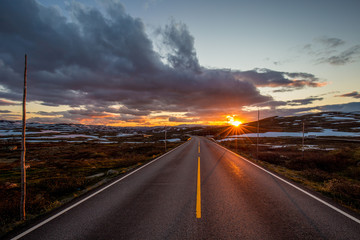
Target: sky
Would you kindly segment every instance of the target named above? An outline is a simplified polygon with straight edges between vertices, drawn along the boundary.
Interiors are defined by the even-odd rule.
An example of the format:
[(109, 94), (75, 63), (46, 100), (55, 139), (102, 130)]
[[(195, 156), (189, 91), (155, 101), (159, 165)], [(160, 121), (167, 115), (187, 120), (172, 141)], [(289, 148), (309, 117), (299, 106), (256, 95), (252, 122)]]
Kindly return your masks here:
[(83, 0), (71, 1), (49, 0), (0, 0), (0, 120), (21, 120), (24, 67), (24, 53), (28, 56), (28, 77), (27, 118), (29, 122), (99, 124), (119, 126), (141, 126), (195, 124), (225, 124), (230, 119), (246, 122), (256, 120), (258, 108), (261, 118), (273, 116), (284, 116), (326, 111), (360, 111), (360, 13), (360, 2), (356, 0), (335, 1), (331, 0), (304, 1), (266, 0), (185, 0), (181, 1), (169, 0)]

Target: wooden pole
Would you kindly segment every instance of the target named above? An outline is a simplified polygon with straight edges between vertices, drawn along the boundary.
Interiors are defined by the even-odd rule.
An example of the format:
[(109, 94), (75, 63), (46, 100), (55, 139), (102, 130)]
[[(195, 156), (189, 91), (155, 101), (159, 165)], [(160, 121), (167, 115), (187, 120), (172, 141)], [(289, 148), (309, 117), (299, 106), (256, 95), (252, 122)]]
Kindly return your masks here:
[(165, 134), (164, 132), (165, 136), (165, 142), (164, 140), (165, 146), (165, 153), (167, 150), (167, 138), (166, 125), (165, 126)]
[(26, 146), (25, 142), (26, 132), (26, 105), (27, 85), (27, 56), (25, 53), (25, 59), (24, 80), (23, 101), (23, 105), (22, 132), (21, 153), (21, 192), (20, 213), (20, 219), (25, 221), (26, 217), (25, 205), (26, 199), (26, 166), (25, 162)]
[(257, 129), (257, 137), (256, 152), (256, 159), (258, 159), (258, 152), (259, 138), (259, 117), (260, 113), (258, 108), (258, 114)]
[(305, 123), (303, 119), (303, 123), (302, 126), (303, 124), (302, 129), (302, 160), (304, 160), (304, 137), (305, 127)]

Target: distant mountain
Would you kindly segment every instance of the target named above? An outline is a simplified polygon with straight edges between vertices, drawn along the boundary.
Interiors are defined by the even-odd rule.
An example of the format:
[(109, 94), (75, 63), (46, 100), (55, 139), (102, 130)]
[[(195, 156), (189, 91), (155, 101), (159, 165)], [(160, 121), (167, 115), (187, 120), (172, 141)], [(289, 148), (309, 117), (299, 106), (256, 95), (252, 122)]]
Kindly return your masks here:
[[(322, 137), (327, 136), (350, 137), (360, 137), (360, 112), (321, 112), (323, 113), (304, 114), (306, 115), (281, 117), (277, 116), (266, 118), (259, 121), (259, 126), (260, 137), (300, 137), (304, 125), (305, 135), (308, 137)], [(219, 138), (223, 138), (229, 136), (237, 136), (256, 137), (258, 121), (253, 122), (246, 123), (237, 129), (233, 129), (229, 126), (218, 131), (218, 134), (213, 134)]]
[[(302, 131), (303, 122), (305, 126), (305, 131), (310, 132), (320, 132), (324, 129), (331, 129), (335, 131), (354, 132), (360, 132), (360, 112), (324, 112), (320, 113), (316, 113), (297, 116), (279, 117), (277, 116), (259, 120), (260, 128), (260, 132), (266, 132), (270, 131), (281, 132), (295, 132)], [(249, 132), (254, 132), (253, 130), (257, 125), (257, 121), (251, 122), (243, 125), (254, 128)]]
[[(322, 132), (325, 130), (336, 132), (351, 132), (360, 133), (360, 111), (355, 112), (325, 112), (293, 116), (282, 117), (276, 116), (259, 120), (260, 128), (260, 132), (301, 132), (304, 121), (305, 127), (305, 132)], [(145, 127), (119, 127), (99, 125), (65, 124), (51, 124), (27, 123), (27, 132), (39, 132), (50, 131), (64, 133), (93, 134), (94, 133), (101, 134), (118, 134), (116, 133), (131, 134), (135, 133), (139, 134), (158, 133), (165, 130), (165, 126)], [(215, 135), (226, 131), (232, 126), (209, 126), (194, 124), (184, 124), (176, 126), (167, 126), (166, 129), (169, 132), (173, 131), (176, 132), (197, 135)], [(0, 136), (18, 135), (21, 131), (21, 121), (10, 121), (0, 120)], [(257, 128), (257, 121), (241, 124), (240, 129), (242, 133), (255, 133)]]

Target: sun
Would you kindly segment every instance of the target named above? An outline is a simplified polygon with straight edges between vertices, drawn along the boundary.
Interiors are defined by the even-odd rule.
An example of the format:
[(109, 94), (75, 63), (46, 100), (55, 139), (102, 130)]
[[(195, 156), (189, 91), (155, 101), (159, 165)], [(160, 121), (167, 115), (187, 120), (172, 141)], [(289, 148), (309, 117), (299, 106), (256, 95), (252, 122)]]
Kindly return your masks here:
[(241, 121), (237, 120), (234, 119), (235, 115), (231, 116), (227, 116), (227, 119), (229, 124), (234, 126), (237, 127), (241, 125), (242, 123)]
[(240, 121), (233, 121), (231, 122), (230, 123), (230, 124), (236, 127), (237, 127), (243, 123)]

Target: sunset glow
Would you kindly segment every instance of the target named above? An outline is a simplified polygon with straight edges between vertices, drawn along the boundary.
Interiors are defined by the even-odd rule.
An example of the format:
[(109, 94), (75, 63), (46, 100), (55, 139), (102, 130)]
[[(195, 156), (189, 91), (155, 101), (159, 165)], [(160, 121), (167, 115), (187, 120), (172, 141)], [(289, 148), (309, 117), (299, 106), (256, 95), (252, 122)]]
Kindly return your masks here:
[[(174, 9), (172, 1), (90, 1), (78, 0), (68, 1), (40, 0), (32, 1), (20, 0), (16, 1), (0, 1), (1, 33), (0, 46), (4, 46), (0, 55), (0, 120), (22, 120), (22, 99), (20, 88), (23, 77), (23, 55), (27, 53), (29, 65), (27, 121), (39, 123), (62, 123), (121, 126), (228, 125), (232, 128), (244, 129), (244, 123), (257, 120), (259, 110), (261, 118), (330, 111), (357, 111), (360, 106), (359, 78), (360, 70), (359, 32), (354, 22), (360, 22), (359, 1), (344, 4), (340, 1), (326, 2), (326, 8), (318, 1), (299, 1), (286, 5), (279, 1), (231, 1), (224, 4), (218, 18), (213, 18), (213, 13), (218, 12), (218, 3), (205, 1), (179, 1)], [(292, 12), (296, 8), (300, 12), (307, 11), (307, 21), (300, 15), (290, 17), (283, 14)], [(257, 22), (252, 20), (254, 9), (264, 9)], [(347, 13), (337, 18), (333, 17), (333, 11)], [(265, 45), (263, 39), (265, 32), (268, 37)], [(235, 22), (239, 31), (233, 31)], [(285, 29), (288, 37), (282, 37)]]
[(237, 127), (242, 124), (242, 122), (236, 119), (235, 116), (235, 115), (231, 116), (227, 116), (228, 124), (232, 125), (236, 127)]
[(234, 121), (232, 122), (231, 123), (231, 124), (237, 127), (243, 123), (239, 121)]

